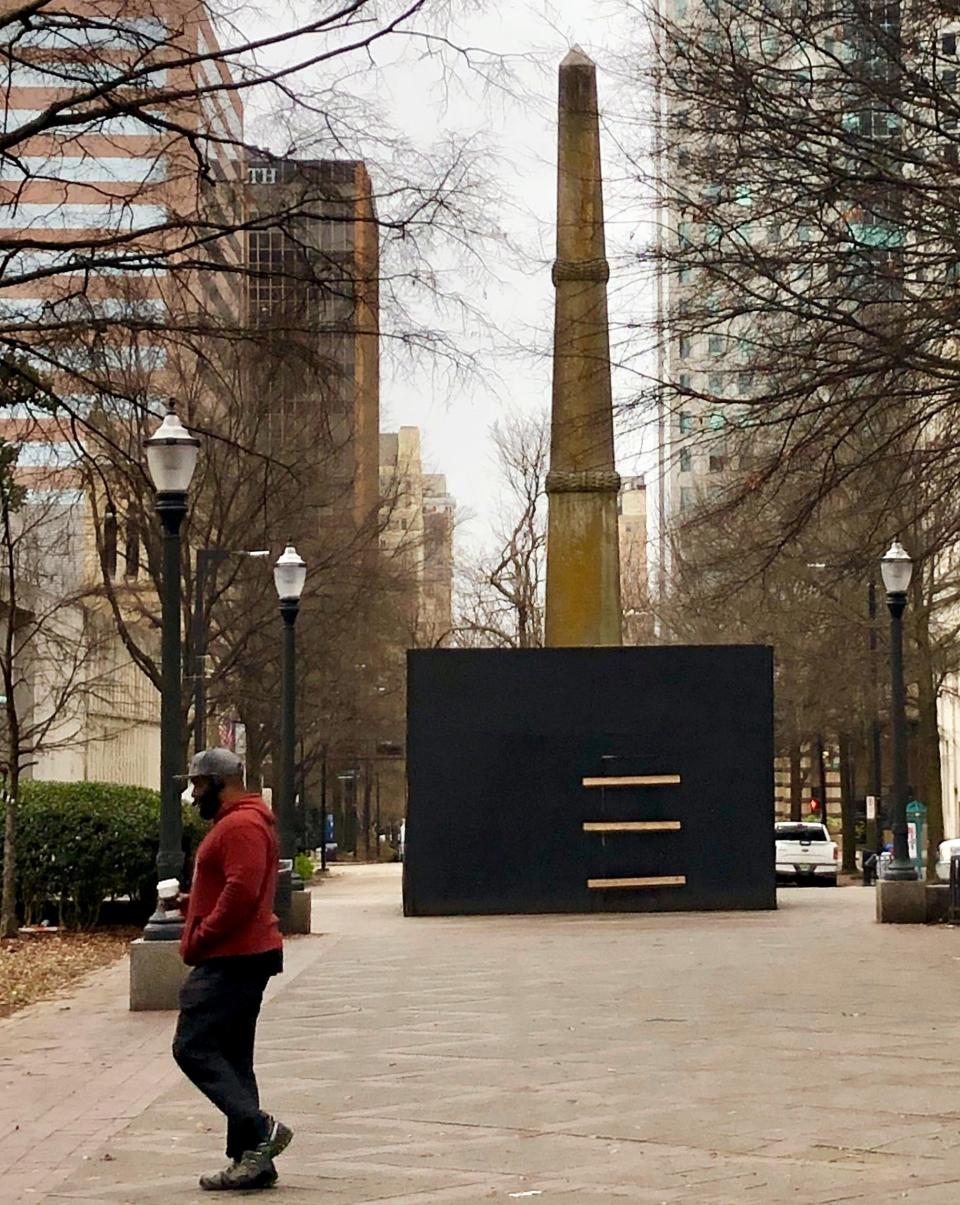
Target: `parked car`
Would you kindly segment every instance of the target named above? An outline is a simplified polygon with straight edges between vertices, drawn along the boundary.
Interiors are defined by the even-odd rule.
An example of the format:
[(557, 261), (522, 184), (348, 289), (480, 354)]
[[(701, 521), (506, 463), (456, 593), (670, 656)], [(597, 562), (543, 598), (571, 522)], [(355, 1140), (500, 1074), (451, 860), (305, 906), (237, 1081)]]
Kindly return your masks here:
[(821, 883), (830, 886), (837, 886), (839, 862), (839, 848), (823, 824), (806, 822), (778, 822), (775, 826), (776, 860), (776, 874), (778, 878)]
[(960, 838), (946, 839), (939, 844), (936, 871), (938, 879), (944, 882), (949, 882), (950, 876), (950, 864), (953, 854), (960, 854)]

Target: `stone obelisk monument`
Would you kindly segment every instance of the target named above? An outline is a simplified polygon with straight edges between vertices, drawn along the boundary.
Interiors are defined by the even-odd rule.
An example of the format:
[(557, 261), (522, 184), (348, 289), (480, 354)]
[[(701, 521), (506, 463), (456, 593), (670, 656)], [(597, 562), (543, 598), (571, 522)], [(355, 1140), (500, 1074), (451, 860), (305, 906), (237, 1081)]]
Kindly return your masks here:
[(605, 646), (621, 644), (618, 514), (619, 479), (615, 465), (606, 286), (609, 276), (605, 247), (596, 73), (595, 64), (576, 47), (564, 59), (559, 70), (559, 109), (557, 253), (552, 275), (556, 291), (550, 469), (547, 477), (548, 519), (545, 643), (549, 646)]

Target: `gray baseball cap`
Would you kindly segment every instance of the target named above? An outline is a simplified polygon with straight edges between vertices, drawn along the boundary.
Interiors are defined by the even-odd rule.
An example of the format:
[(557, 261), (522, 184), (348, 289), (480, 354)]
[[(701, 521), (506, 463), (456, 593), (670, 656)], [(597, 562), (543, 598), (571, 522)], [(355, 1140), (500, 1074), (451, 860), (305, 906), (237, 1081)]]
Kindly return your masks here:
[(200, 752), (194, 756), (191, 762), (188, 775), (190, 778), (205, 777), (220, 779), (243, 776), (243, 762), (237, 754), (225, 748), (212, 748)]

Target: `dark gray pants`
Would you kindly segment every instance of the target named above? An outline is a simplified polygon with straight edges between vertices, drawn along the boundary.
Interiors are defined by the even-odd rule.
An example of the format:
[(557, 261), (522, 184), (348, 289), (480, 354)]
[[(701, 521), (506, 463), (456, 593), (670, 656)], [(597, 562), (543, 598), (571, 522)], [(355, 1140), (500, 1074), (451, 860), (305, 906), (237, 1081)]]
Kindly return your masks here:
[(217, 959), (192, 969), (181, 990), (179, 1019), (173, 1045), (173, 1057), (186, 1076), (227, 1118), (226, 1157), (237, 1160), (245, 1150), (254, 1148), (267, 1137), (267, 1118), (260, 1108), (258, 1087), (254, 1071), (255, 1032), (265, 987), (270, 977), (260, 963), (245, 967), (243, 959), (232, 959), (219, 966)]

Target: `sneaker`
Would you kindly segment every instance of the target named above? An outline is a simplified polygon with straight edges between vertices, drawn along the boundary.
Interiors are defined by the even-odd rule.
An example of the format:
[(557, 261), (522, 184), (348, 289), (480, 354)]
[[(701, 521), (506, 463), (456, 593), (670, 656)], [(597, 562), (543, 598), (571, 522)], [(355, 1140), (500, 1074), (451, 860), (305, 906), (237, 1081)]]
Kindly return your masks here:
[(239, 1160), (235, 1160), (219, 1171), (202, 1175), (199, 1181), (200, 1187), (207, 1191), (233, 1191), (255, 1190), (272, 1188), (277, 1182), (278, 1176), (270, 1155), (268, 1143), (264, 1142), (252, 1151), (246, 1151)]
[(286, 1125), (267, 1114), (268, 1133), (267, 1143), (269, 1147), (271, 1160), (276, 1158), (288, 1147), (295, 1133)]

